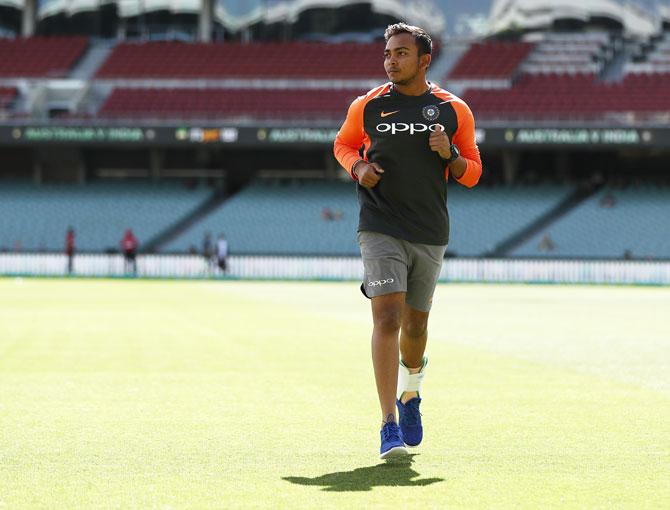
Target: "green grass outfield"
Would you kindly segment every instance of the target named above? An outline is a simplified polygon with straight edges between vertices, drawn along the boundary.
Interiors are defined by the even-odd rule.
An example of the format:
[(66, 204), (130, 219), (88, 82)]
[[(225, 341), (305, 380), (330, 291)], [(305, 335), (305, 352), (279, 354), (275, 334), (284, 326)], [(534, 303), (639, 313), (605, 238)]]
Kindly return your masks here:
[(423, 386), (425, 439), (407, 463), (386, 464), (378, 460), (380, 418), (369, 353), (370, 311), (355, 283), (209, 282), (0, 278), (0, 509), (112, 508), (333, 509), (391, 508), (442, 509), (669, 509), (670, 500), (670, 288), (439, 284), (429, 327), (429, 370)]

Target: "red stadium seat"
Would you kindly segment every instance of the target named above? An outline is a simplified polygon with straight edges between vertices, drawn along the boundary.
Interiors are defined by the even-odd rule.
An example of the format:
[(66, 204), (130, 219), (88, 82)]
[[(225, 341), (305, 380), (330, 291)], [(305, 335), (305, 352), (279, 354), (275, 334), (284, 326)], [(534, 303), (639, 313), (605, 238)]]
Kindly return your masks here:
[(522, 75), (511, 89), (500, 90), (474, 89), (467, 90), (463, 97), (475, 114), (481, 118), (512, 113), (548, 116), (557, 115), (577, 118), (586, 117), (596, 117), (607, 112), (670, 112), (670, 73), (649, 76), (637, 75), (626, 76), (622, 83), (596, 83), (595, 78), (592, 74), (581, 75), (559, 74)]
[(452, 80), (467, 79), (506, 78), (511, 77), (534, 46), (530, 43), (518, 42), (486, 42), (484, 43), (474, 43), (458, 61), (448, 76)]
[(37, 37), (22, 39), (0, 39), (0, 76), (5, 77), (63, 77), (75, 64), (87, 47), (88, 41), (87, 37), (73, 36), (60, 36), (56, 37)]
[(283, 118), (315, 118), (342, 119), (350, 103), (361, 91), (355, 90), (329, 89), (325, 90), (313, 89), (298, 90), (294, 89), (271, 90), (263, 89), (203, 89), (183, 88), (179, 89), (131, 88), (116, 88), (99, 111), (99, 116), (120, 118), (153, 116), (163, 118), (219, 118), (249, 116), (258, 119)]
[(337, 79), (386, 77), (382, 67), (383, 43), (332, 43), (310, 42), (256, 43), (244, 44), (235, 42), (227, 43), (211, 43), (151, 42), (142, 44), (126, 43), (119, 44), (97, 73), (96, 78), (326, 78)]
[(0, 87), (0, 111), (7, 110), (16, 97), (18, 93), (18, 89), (15, 87)]

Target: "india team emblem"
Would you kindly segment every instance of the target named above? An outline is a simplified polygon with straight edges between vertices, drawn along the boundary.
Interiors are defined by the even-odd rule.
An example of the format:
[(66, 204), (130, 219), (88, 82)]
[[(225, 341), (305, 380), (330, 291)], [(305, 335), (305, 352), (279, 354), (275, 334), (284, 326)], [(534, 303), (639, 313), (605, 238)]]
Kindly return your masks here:
[(434, 121), (439, 117), (440, 113), (440, 112), (437, 106), (433, 105), (426, 105), (422, 110), (422, 114), (425, 119), (429, 121)]

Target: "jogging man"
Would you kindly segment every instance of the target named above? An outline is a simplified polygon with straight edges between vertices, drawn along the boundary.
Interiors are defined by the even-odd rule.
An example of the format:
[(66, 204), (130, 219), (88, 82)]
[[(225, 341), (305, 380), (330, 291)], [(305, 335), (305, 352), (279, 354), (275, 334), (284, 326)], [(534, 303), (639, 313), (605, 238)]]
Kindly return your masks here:
[(371, 301), (373, 322), (372, 357), (376, 383), (382, 414), (380, 458), (407, 455), (406, 446), (416, 446), (422, 441), (423, 431), (419, 410), (421, 382), (425, 375), (427, 359), (424, 355), (427, 338), (427, 324), (433, 296), (449, 237), (449, 222), (446, 204), (448, 175), (470, 188), (478, 182), (482, 167), (474, 132), (474, 121), (471, 111), (461, 99), (426, 81), (426, 72), (431, 62), (432, 41), (428, 33), (417, 27), (400, 23), (388, 26), (385, 32), (384, 66), (390, 82), (373, 89), (353, 102), (334, 144), (335, 157), (357, 182), (360, 208), (358, 236), (364, 267), (364, 279), (360, 289)]

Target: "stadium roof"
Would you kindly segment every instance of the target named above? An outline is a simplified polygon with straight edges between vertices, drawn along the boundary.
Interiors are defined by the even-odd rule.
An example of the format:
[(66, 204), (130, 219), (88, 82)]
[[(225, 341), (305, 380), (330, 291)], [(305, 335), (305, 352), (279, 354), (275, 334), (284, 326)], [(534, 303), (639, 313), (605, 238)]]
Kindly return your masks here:
[(662, 21), (670, 16), (670, 7), (669, 3), (622, 0), (562, 0), (558, 3), (554, 0), (494, 0), (490, 12), (489, 34), (493, 34), (513, 30), (530, 31), (547, 29), (562, 21), (572, 21), (578, 24), (608, 26), (619, 29), (628, 35), (641, 36), (649, 36), (659, 32)]
[[(335, 8), (356, 4), (369, 4), (371, 12), (390, 16), (425, 28), (431, 33), (440, 34), (444, 31), (445, 23), (444, 14), (434, 0), (214, 0), (214, 18), (228, 29), (235, 31), (253, 24), (260, 23), (295, 22), (301, 13), (310, 9)], [(202, 7), (202, 0), (38, 0), (37, 16), (41, 19), (60, 14), (72, 15), (81, 12), (97, 10), (103, 4), (116, 4), (120, 17), (131, 17), (150, 12), (162, 11), (197, 14)], [(22, 0), (0, 0), (0, 5), (22, 8)]]

